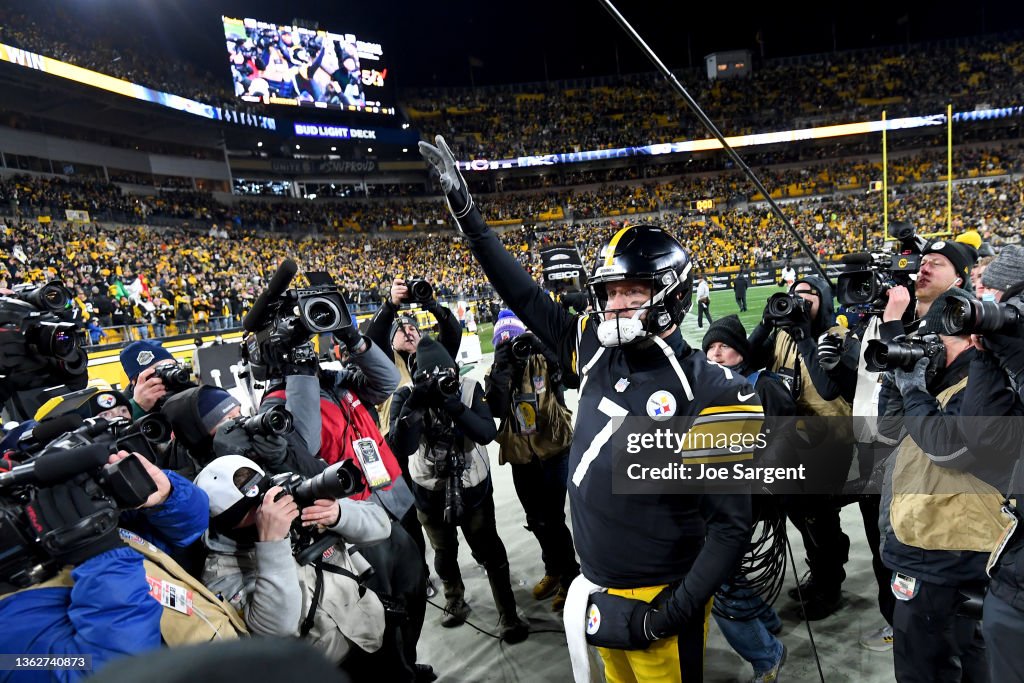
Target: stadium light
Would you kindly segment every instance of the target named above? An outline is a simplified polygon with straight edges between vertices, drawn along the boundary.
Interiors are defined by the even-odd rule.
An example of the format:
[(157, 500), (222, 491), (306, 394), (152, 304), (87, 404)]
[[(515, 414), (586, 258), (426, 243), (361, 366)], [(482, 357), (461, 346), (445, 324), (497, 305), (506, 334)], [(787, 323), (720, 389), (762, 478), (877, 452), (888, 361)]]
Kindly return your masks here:
[(262, 141), (258, 141), (257, 143), (257, 147), (260, 148), (263, 146), (263, 142)]
[(373, 152), (373, 148), (372, 147), (368, 147), (367, 150), (368, 153), (372, 153)]
[(295, 147), (296, 150), (299, 150), (300, 149), (300, 145), (298, 144), (296, 144)]
[(406, 153), (408, 152), (408, 148), (402, 148), (402, 152), (404, 153)]
[(332, 146), (330, 149), (332, 152), (337, 150), (336, 146)]

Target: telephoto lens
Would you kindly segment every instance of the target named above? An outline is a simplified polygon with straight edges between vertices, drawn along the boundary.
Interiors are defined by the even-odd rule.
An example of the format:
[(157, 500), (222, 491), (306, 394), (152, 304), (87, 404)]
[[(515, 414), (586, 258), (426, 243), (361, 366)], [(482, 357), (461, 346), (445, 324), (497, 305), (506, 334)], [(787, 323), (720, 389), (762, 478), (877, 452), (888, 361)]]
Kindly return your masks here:
[(424, 303), (434, 298), (434, 293), (432, 285), (426, 280), (421, 278), (413, 278), (408, 281), (407, 285), (409, 292), (408, 301), (412, 303)]
[(342, 460), (329, 467), (319, 474), (303, 481), (294, 488), (292, 494), (300, 506), (308, 505), (319, 499), (339, 499), (357, 494), (364, 490), (363, 477), (357, 465), (351, 460)]
[(1002, 303), (972, 299), (964, 297), (955, 296), (948, 299), (942, 311), (942, 323), (947, 335), (998, 333), (1007, 332), (1019, 326), (1024, 320), (1019, 298)]
[(446, 397), (451, 397), (458, 394), (460, 387), (459, 378), (456, 372), (452, 370), (448, 370), (438, 375), (435, 381), (438, 391)]

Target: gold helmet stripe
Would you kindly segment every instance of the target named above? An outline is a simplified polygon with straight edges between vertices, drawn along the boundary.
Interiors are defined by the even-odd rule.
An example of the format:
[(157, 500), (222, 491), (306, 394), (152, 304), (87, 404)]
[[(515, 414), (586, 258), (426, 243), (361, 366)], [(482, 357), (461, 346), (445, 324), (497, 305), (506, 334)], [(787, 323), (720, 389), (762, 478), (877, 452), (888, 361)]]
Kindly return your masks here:
[(617, 244), (622, 237), (632, 226), (627, 226), (620, 229), (613, 237), (608, 244), (605, 251), (605, 259), (604, 266), (610, 266), (614, 264), (614, 255)]

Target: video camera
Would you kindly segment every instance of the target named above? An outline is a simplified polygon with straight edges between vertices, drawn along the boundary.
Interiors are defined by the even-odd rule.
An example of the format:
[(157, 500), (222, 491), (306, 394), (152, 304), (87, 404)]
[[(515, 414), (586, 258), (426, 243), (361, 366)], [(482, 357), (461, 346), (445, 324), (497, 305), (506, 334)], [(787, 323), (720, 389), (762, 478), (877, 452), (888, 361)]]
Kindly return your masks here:
[[(288, 472), (271, 476), (264, 483), (266, 490), (279, 485), (283, 490), (278, 494), (277, 499), (285, 495), (291, 495), (300, 509), (307, 507), (319, 499), (338, 499), (358, 494), (365, 490), (362, 472), (352, 460), (342, 460), (329, 467), (318, 475), (305, 479), (300, 475)], [(313, 527), (302, 527), (299, 519), (290, 531), (294, 557), (300, 564), (307, 565), (319, 558), (326, 549), (338, 542), (338, 537), (316, 531)]]
[[(888, 342), (880, 340), (869, 340), (865, 352), (865, 361), (867, 370), (871, 372), (881, 372), (899, 369), (906, 371), (912, 370), (918, 361), (923, 358), (934, 359), (946, 349), (937, 334), (924, 334), (926, 335), (900, 336)], [(929, 379), (937, 369), (929, 368)]]
[(312, 272), (306, 274), (311, 286), (303, 289), (287, 289), (298, 270), (295, 262), (289, 259), (281, 264), (265, 291), (257, 299), (241, 324), (247, 333), (242, 346), (242, 357), (249, 365), (254, 379), (259, 381), (283, 377), (285, 365), (315, 362), (317, 357), (310, 340), (316, 335), (335, 332), (355, 324), (338, 287), (328, 273)]
[(942, 311), (942, 323), (946, 333), (950, 335), (981, 334), (1001, 334), (1014, 333), (1024, 325), (1024, 301), (1019, 294), (1003, 302), (981, 301), (964, 297), (955, 296), (948, 299)]
[(69, 305), (72, 297), (69, 291), (56, 280), (42, 285), (23, 284), (15, 287), (12, 294), (0, 296), (0, 326), (7, 335), (18, 335), (17, 345), (5, 344), (5, 351), (0, 354), (0, 373), (4, 378), (1, 394), (6, 396), (18, 391), (76, 382), (85, 383), (88, 359), (79, 344), (79, 325), (72, 321), (73, 314)]
[[(47, 578), (59, 569), (53, 556), (61, 550), (109, 531), (117, 525), (120, 510), (140, 507), (158, 489), (144, 466), (136, 457), (125, 458), (114, 464), (107, 464), (111, 450), (102, 442), (67, 449), (52, 445), (30, 461), (0, 475), (0, 583), (22, 588), (33, 585)], [(53, 530), (40, 536), (29, 519), (26, 507), (33, 499), (37, 490), (64, 483), (80, 486), (89, 498), (106, 500), (108, 506), (83, 518), (71, 527)]]
[(780, 292), (769, 297), (766, 303), (764, 314), (765, 321), (777, 327), (784, 328), (794, 326), (810, 319), (810, 303), (799, 295), (792, 293), (784, 293)]
[(905, 286), (913, 292), (914, 283), (910, 276), (918, 272), (921, 262), (921, 253), (926, 245), (926, 240), (916, 234), (916, 227), (908, 222), (897, 222), (889, 225), (889, 234), (900, 243), (898, 252), (885, 251), (850, 254), (843, 257), (842, 261), (848, 269), (837, 276), (837, 297), (840, 304), (847, 307), (865, 309), (870, 313), (881, 314), (887, 303), (888, 291), (897, 286)]

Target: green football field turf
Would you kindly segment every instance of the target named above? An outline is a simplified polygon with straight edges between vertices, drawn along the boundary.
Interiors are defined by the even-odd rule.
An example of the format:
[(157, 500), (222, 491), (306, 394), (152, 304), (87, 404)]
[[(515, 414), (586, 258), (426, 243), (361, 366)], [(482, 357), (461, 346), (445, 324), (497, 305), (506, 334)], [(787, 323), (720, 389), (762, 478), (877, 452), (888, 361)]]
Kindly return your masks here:
[[(761, 319), (765, 302), (770, 295), (786, 290), (777, 286), (767, 285), (748, 289), (747, 296), (748, 311), (739, 314), (748, 335)], [(729, 290), (711, 291), (710, 313), (714, 319), (739, 312), (733, 291)], [(703, 336), (709, 324), (705, 321), (703, 330), (697, 327), (697, 311), (695, 301), (693, 307), (682, 323), (682, 331), (687, 342), (696, 348), (700, 348)], [(490, 323), (483, 323), (478, 328), (482, 352), (486, 354), (493, 352), (492, 339), (494, 326)]]

